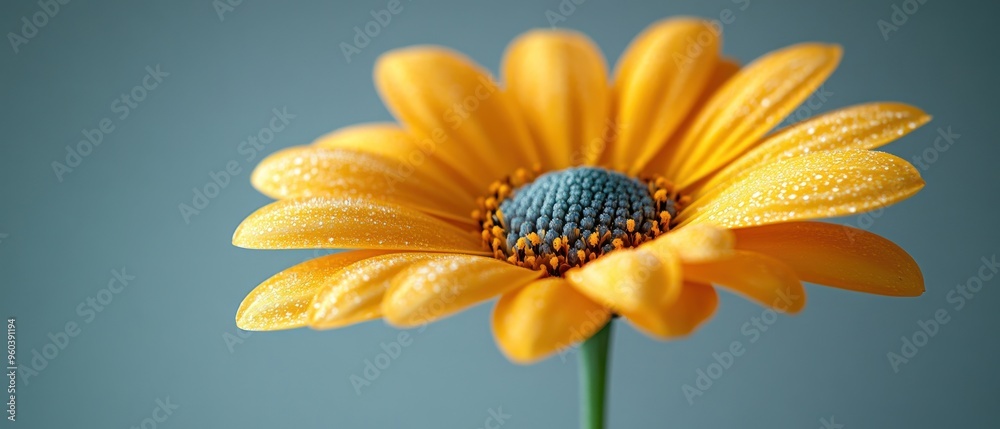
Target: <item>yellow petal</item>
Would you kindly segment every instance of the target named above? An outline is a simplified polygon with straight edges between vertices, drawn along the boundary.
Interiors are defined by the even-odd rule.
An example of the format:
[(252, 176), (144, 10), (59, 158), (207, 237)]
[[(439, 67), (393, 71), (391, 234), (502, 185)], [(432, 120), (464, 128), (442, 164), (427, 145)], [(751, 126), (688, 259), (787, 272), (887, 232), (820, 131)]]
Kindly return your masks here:
[(708, 102), (715, 93), (719, 90), (733, 77), (740, 71), (741, 67), (740, 63), (734, 59), (726, 57), (720, 57), (712, 71), (695, 107), (693, 111), (700, 111)]
[(395, 161), (381, 156), (347, 149), (332, 149), (310, 146), (302, 146), (280, 150), (266, 157), (255, 169), (251, 176), (251, 183), (265, 195), (278, 199), (320, 196), (376, 199), (415, 208), (456, 221), (473, 225), (470, 213), (476, 207), (473, 200), (463, 194), (455, 195), (443, 190), (425, 174), (415, 171), (403, 171)]
[(781, 312), (796, 313), (804, 307), (806, 301), (804, 288), (793, 270), (779, 260), (749, 251), (737, 251), (729, 258), (705, 263), (685, 264), (683, 268), (685, 279), (697, 282), (715, 284), (724, 286), (760, 304), (777, 310)]
[(666, 251), (676, 254), (683, 263), (705, 262), (723, 258), (730, 256), (734, 250), (735, 236), (730, 230), (707, 224), (701, 224), (683, 227), (669, 232), (644, 245), (659, 251)]
[(361, 260), (346, 266), (328, 279), (315, 295), (309, 315), (309, 326), (318, 329), (337, 328), (381, 317), (381, 306), (384, 294), (391, 284), (393, 278), (415, 262), (447, 257), (447, 255), (431, 253), (390, 253)]
[(384, 251), (363, 250), (346, 252), (329, 255), (311, 260), (286, 269), (257, 286), (242, 302), (236, 316), (237, 327), (244, 330), (261, 331), (287, 329), (305, 326), (308, 321), (308, 315), (313, 299), (317, 292), (328, 284), (344, 266), (366, 258), (384, 254)]
[(280, 200), (261, 208), (246, 218), (234, 233), (233, 244), (239, 247), (259, 249), (341, 248), (356, 248), (433, 251), (484, 254), (483, 245), (479, 236), (414, 209), (375, 200), (339, 198), (313, 197), (298, 199)]
[(698, 99), (685, 115), (684, 119), (666, 143), (661, 146), (656, 155), (653, 156), (642, 170), (647, 175), (661, 175), (666, 171), (676, 151), (676, 147), (693, 123), (695, 119), (715, 93), (725, 85), (740, 69), (740, 64), (735, 60), (721, 56), (710, 73), (704, 88), (699, 95)]
[(414, 263), (394, 278), (382, 304), (382, 312), (389, 323), (401, 327), (411, 327), (425, 324), (461, 311), (475, 304), (523, 286), (542, 275), (542, 271), (533, 271), (489, 257), (465, 255), (442, 255), (432, 259)]
[(511, 44), (505, 56), (503, 68), (503, 79), (509, 93), (519, 109), (535, 141), (539, 143), (544, 168), (561, 169), (571, 165), (590, 164), (597, 160), (604, 147), (603, 134), (609, 107), (609, 88), (605, 62), (598, 48), (585, 36), (577, 32), (562, 30), (536, 30), (523, 34)]
[(611, 167), (634, 174), (652, 157), (678, 127), (702, 92), (717, 61), (721, 44), (717, 31), (709, 21), (683, 18), (663, 20), (652, 25), (635, 39), (618, 64), (614, 90), (616, 107), (616, 123), (622, 125), (611, 148)]
[(617, 312), (642, 313), (657, 311), (662, 303), (671, 302), (677, 298), (682, 280), (679, 257), (668, 251), (655, 251), (644, 247), (616, 250), (593, 261), (580, 268), (567, 271), (565, 277), (570, 283), (587, 296)]
[(396, 167), (400, 175), (408, 176), (412, 170), (431, 172), (427, 178), (434, 181), (436, 185), (448, 191), (457, 193), (474, 191), (466, 195), (472, 198), (480, 195), (481, 189), (472, 187), (449, 165), (441, 160), (436, 143), (429, 139), (416, 139), (398, 125), (393, 123), (368, 123), (344, 127), (322, 136), (313, 142), (314, 146), (332, 149), (347, 149), (358, 152), (368, 153), (396, 161)]
[(680, 214), (681, 224), (709, 223), (732, 228), (808, 219), (830, 217), (859, 213), (895, 203), (911, 196), (923, 187), (924, 183), (916, 169), (906, 161), (886, 153), (858, 150), (841, 150), (813, 154), (772, 163), (754, 170), (743, 180), (710, 197), (697, 200)]
[(442, 158), (480, 189), (485, 189), (492, 181), (510, 174), (518, 168), (530, 168), (540, 161), (526, 127), (507, 94), (500, 90), (488, 73), (460, 54), (442, 48), (430, 47), (415, 47), (393, 51), (381, 56), (375, 66), (375, 83), (386, 105), (416, 138), (432, 141)]
[(369, 153), (398, 161), (402, 163), (407, 162), (407, 152), (421, 149), (405, 130), (393, 123), (368, 123), (354, 125), (338, 129), (322, 136), (311, 143), (315, 146), (332, 149), (348, 149), (359, 152)]
[(663, 339), (669, 339), (688, 335), (713, 315), (718, 303), (718, 297), (714, 288), (707, 284), (703, 284), (686, 281), (679, 288), (680, 292), (676, 300), (668, 304), (661, 304), (659, 311), (644, 313), (622, 313), (630, 322), (646, 334)]
[(877, 235), (858, 229), (845, 226), (815, 222), (793, 222), (734, 230), (737, 248), (760, 253), (780, 260), (792, 268), (803, 281), (874, 294), (893, 296), (920, 296), (924, 291), (924, 282), (919, 266), (904, 250), (890, 241)]
[(785, 129), (770, 137), (713, 176), (703, 189), (709, 190), (717, 186), (739, 181), (757, 167), (774, 161), (792, 158), (811, 153), (840, 149), (874, 149), (901, 137), (916, 129), (930, 120), (930, 116), (915, 107), (899, 103), (871, 103), (849, 107), (813, 118)]
[(841, 50), (838, 46), (815, 44), (800, 44), (768, 54), (744, 68), (717, 92), (700, 113), (671, 158), (666, 175), (676, 181), (678, 186), (685, 187), (721, 167), (747, 150), (810, 95), (834, 70), (841, 56)]
[(589, 338), (601, 329), (610, 319), (611, 314), (609, 310), (579, 293), (563, 278), (551, 277), (536, 281), (520, 289), (503, 295), (495, 307), (492, 318), (494, 335), (500, 348), (510, 360), (521, 363), (528, 363), (539, 360), (555, 352), (566, 349)]

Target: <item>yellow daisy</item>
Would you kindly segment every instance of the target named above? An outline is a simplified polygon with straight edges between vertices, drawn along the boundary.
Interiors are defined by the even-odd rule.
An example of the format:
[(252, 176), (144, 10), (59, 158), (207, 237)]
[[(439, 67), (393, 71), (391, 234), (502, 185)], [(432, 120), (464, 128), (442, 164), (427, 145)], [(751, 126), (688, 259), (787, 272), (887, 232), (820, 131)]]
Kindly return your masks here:
[(323, 248), (358, 249), (313, 259), (277, 274), (254, 289), (238, 308), (237, 323), (242, 329), (337, 328), (381, 317), (399, 328), (425, 324), (498, 296), (491, 321), (498, 346), (513, 362), (532, 362), (592, 337), (617, 314), (651, 337), (667, 339), (689, 334), (715, 312), (716, 285), (782, 312), (796, 313), (805, 303), (802, 281), (879, 295), (916, 296), (924, 292), (922, 273), (909, 255), (890, 241), (859, 229), (809, 220), (860, 213), (898, 202), (916, 193), (925, 184), (914, 167), (896, 156), (871, 150), (902, 136), (930, 120), (919, 108), (897, 103), (873, 103), (844, 108), (768, 134), (831, 75), (842, 54), (838, 46), (808, 42), (772, 52), (743, 67), (721, 55), (718, 28), (698, 19), (670, 19), (653, 24), (633, 41), (609, 78), (603, 55), (585, 35), (565, 30), (534, 30), (515, 39), (505, 54), (499, 82), (465, 56), (440, 47), (413, 47), (385, 53), (375, 64), (374, 83), (399, 124), (365, 124), (334, 131), (310, 145), (283, 149), (264, 159), (251, 176), (254, 187), (277, 201), (246, 217), (233, 236), (235, 246), (259, 249)]

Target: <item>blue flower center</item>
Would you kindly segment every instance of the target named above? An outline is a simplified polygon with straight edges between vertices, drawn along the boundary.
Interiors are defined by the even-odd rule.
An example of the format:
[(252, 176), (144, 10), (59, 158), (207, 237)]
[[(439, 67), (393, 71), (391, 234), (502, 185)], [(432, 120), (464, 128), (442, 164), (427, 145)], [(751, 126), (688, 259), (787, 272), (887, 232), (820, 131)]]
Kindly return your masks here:
[(676, 195), (664, 179), (644, 181), (617, 172), (596, 167), (575, 167), (543, 174), (530, 182), (519, 185), (515, 179), (491, 186), (492, 196), (482, 201), (482, 210), (478, 212), (485, 244), (494, 251), (495, 256), (515, 264), (548, 271), (550, 275), (560, 275), (571, 267), (578, 266), (616, 249), (636, 246), (655, 237), (669, 228), (670, 220), (677, 215)]

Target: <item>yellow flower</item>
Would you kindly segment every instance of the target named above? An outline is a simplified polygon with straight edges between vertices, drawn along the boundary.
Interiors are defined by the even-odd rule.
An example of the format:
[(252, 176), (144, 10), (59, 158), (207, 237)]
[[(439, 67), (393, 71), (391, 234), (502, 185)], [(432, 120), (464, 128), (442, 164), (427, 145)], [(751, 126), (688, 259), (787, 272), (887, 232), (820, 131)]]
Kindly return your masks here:
[(669, 19), (652, 25), (632, 42), (609, 79), (602, 54), (586, 36), (570, 31), (534, 30), (516, 39), (507, 50), (501, 70), (502, 86), (468, 58), (440, 47), (414, 47), (386, 53), (376, 62), (374, 78), (383, 100), (401, 124), (364, 124), (338, 130), (309, 145), (280, 150), (262, 161), (251, 177), (256, 189), (279, 200), (252, 213), (236, 230), (232, 243), (243, 248), (316, 248), (359, 249), (318, 258), (282, 271), (253, 290), (238, 309), (237, 322), (242, 329), (335, 328), (377, 318), (403, 328), (424, 324), (498, 296), (492, 322), (497, 344), (512, 361), (531, 362), (593, 336), (616, 313), (650, 336), (667, 339), (689, 334), (714, 313), (718, 301), (714, 284), (782, 312), (797, 313), (805, 304), (803, 281), (880, 295), (917, 296), (924, 290), (920, 269), (907, 253), (886, 239), (858, 229), (808, 220), (860, 213), (889, 205), (915, 194), (924, 184), (914, 166), (892, 155), (872, 150), (925, 124), (930, 117), (917, 108), (897, 103), (872, 103), (845, 108), (766, 134), (816, 90), (835, 68), (842, 53), (838, 46), (808, 42), (773, 52), (743, 67), (720, 55), (721, 40), (709, 22), (693, 19)]

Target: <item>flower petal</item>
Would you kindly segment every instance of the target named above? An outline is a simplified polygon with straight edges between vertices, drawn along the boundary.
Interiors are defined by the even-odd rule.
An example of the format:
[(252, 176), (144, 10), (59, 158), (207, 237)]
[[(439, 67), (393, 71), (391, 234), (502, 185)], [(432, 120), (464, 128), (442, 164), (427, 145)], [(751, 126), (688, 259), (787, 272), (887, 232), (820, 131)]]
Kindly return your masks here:
[(249, 293), (241, 304), (236, 316), (236, 323), (240, 329), (252, 331), (265, 331), (295, 328), (306, 326), (310, 307), (314, 297), (319, 290), (328, 285), (330, 280), (344, 267), (360, 260), (384, 254), (384, 251), (363, 250), (338, 253), (310, 260), (287, 269), (266, 280)]
[(715, 65), (702, 92), (699, 96), (699, 99), (692, 110), (697, 113), (705, 106), (715, 93), (719, 90), (733, 77), (740, 71), (741, 67), (740, 63), (735, 59), (723, 56), (718, 59)]
[(841, 149), (874, 149), (899, 138), (916, 129), (930, 120), (930, 116), (915, 107), (899, 103), (871, 103), (849, 107), (813, 118), (787, 128), (770, 137), (713, 176), (703, 189), (709, 190), (717, 186), (739, 181), (755, 168), (775, 161), (792, 158), (811, 153)]
[(579, 268), (567, 271), (564, 276), (570, 283), (587, 296), (617, 312), (640, 313), (650, 313), (658, 311), (662, 303), (670, 303), (677, 298), (682, 280), (679, 257), (668, 251), (656, 251), (643, 247), (617, 250), (607, 254)]
[(735, 236), (730, 230), (707, 224), (701, 224), (683, 227), (669, 232), (644, 245), (656, 250), (674, 253), (685, 263), (706, 262), (731, 256), (734, 248)]
[(479, 254), (486, 254), (479, 236), (411, 208), (370, 199), (313, 197), (278, 201), (261, 208), (246, 218), (234, 233), (233, 244), (239, 247), (262, 249), (336, 248), (355, 248), (434, 251)]
[(673, 178), (682, 189), (721, 167), (747, 150), (810, 95), (833, 72), (841, 56), (841, 50), (838, 46), (817, 44), (800, 44), (768, 54), (745, 67), (714, 95), (696, 119), (673, 154), (665, 175)]
[(542, 156), (542, 166), (548, 169), (561, 169), (572, 165), (591, 164), (597, 160), (604, 147), (603, 137), (609, 106), (609, 88), (605, 62), (599, 49), (585, 36), (577, 32), (564, 30), (536, 30), (523, 34), (508, 47), (503, 66), (503, 79), (509, 93), (519, 109), (535, 141), (545, 143), (539, 145)]
[(685, 279), (697, 282), (722, 285), (760, 304), (783, 312), (796, 313), (804, 307), (806, 301), (804, 288), (793, 270), (779, 260), (757, 253), (746, 251), (736, 251), (730, 258), (703, 263), (685, 264), (683, 268)]
[(328, 279), (326, 283), (316, 294), (309, 313), (309, 326), (318, 329), (337, 328), (381, 317), (381, 305), (386, 291), (390, 286), (393, 278), (414, 263), (431, 259), (448, 257), (449, 255), (430, 253), (391, 253), (361, 260), (346, 266)]
[(375, 199), (411, 207), (456, 221), (473, 224), (469, 214), (476, 207), (473, 200), (462, 194), (456, 195), (442, 189), (437, 183), (418, 171), (402, 171), (395, 161), (382, 156), (345, 149), (333, 149), (311, 146), (302, 146), (280, 150), (266, 157), (255, 169), (251, 176), (251, 181), (256, 188), (266, 195), (278, 199), (320, 196), (330, 196)]
[(368, 153), (396, 161), (396, 167), (401, 175), (409, 175), (411, 170), (434, 172), (426, 176), (444, 189), (457, 193), (472, 190), (466, 196), (473, 198), (480, 194), (481, 189), (469, 187), (468, 189), (462, 187), (466, 184), (461, 175), (441, 159), (435, 143), (428, 139), (415, 139), (405, 130), (395, 123), (368, 123), (344, 127), (324, 135), (312, 142), (313, 146), (334, 149), (347, 149), (358, 152)]
[[(697, 100), (685, 117), (692, 120), (707, 104), (716, 93), (725, 86), (726, 83), (740, 71), (741, 66), (738, 60), (724, 56), (719, 56), (716, 61), (709, 74), (704, 87), (698, 96)], [(688, 126), (690, 121), (685, 120), (681, 127)]]
[(386, 105), (416, 138), (432, 141), (442, 158), (480, 189), (485, 189), (493, 180), (510, 174), (518, 168), (531, 168), (540, 161), (529, 133), (508, 95), (501, 91), (488, 73), (460, 54), (438, 47), (415, 47), (392, 51), (379, 57), (375, 66), (375, 83)]
[(503, 295), (496, 305), (493, 314), (493, 330), (498, 346), (510, 360), (521, 363), (528, 363), (539, 360), (551, 354), (586, 340), (600, 330), (611, 319), (610, 311), (581, 294), (563, 278), (551, 277), (535, 281), (520, 289)]
[(396, 276), (383, 301), (382, 308), (385, 319), (391, 324), (402, 327), (412, 327), (428, 323), (463, 310), (475, 304), (523, 286), (542, 275), (542, 271), (533, 271), (492, 258), (467, 255), (442, 255), (436, 258), (415, 263)]
[(679, 215), (680, 224), (710, 223), (732, 228), (852, 214), (886, 206), (910, 197), (922, 188), (924, 183), (916, 169), (903, 159), (886, 153), (858, 150), (841, 150), (813, 154), (768, 164), (753, 171), (745, 179), (711, 196), (697, 200)]
[(852, 227), (816, 222), (792, 222), (734, 230), (737, 248), (755, 252), (780, 260), (792, 268), (803, 281), (873, 294), (893, 296), (920, 296), (924, 291), (924, 281), (919, 266), (903, 249), (890, 241), (877, 235)]
[(683, 120), (675, 132), (673, 132), (668, 141), (661, 146), (656, 155), (651, 158), (647, 164), (641, 171), (647, 175), (661, 175), (667, 170), (678, 145), (693, 123), (715, 93), (725, 85), (740, 69), (740, 64), (735, 60), (721, 56), (710, 73), (704, 88), (699, 95), (698, 99), (685, 115)]
[(646, 334), (663, 339), (669, 339), (688, 335), (714, 314), (718, 303), (718, 297), (714, 288), (710, 285), (685, 281), (679, 288), (679, 293), (677, 298), (674, 302), (661, 305), (658, 311), (645, 313), (622, 313), (630, 322)]
[(678, 127), (702, 92), (718, 59), (721, 43), (716, 30), (709, 21), (682, 18), (664, 20), (652, 25), (636, 38), (627, 50), (618, 64), (614, 90), (616, 107), (616, 123), (621, 125), (616, 140), (611, 146), (610, 161), (613, 168), (635, 174), (652, 157)]
[(407, 162), (407, 152), (421, 149), (405, 130), (393, 123), (369, 123), (354, 125), (338, 129), (322, 136), (312, 142), (312, 146), (334, 149), (345, 149), (377, 155), (403, 163)]

